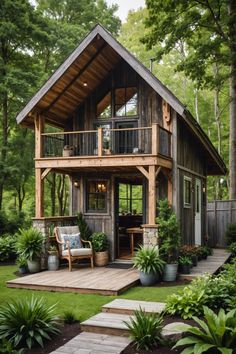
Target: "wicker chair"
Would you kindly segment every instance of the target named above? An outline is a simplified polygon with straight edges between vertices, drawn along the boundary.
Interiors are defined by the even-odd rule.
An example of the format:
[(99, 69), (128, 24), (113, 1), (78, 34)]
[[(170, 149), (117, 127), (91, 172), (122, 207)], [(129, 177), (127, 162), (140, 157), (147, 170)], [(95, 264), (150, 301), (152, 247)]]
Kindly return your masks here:
[[(92, 269), (94, 265), (93, 260), (93, 254), (92, 245), (90, 241), (86, 241), (80, 238), (80, 235), (78, 226), (66, 226), (62, 227), (54, 227), (54, 234), (56, 238), (58, 244), (59, 254), (59, 258), (68, 260), (69, 266), (69, 271), (72, 271), (72, 263), (81, 259), (85, 259), (89, 258), (91, 262)], [(87, 243), (89, 247), (85, 248), (83, 245)]]

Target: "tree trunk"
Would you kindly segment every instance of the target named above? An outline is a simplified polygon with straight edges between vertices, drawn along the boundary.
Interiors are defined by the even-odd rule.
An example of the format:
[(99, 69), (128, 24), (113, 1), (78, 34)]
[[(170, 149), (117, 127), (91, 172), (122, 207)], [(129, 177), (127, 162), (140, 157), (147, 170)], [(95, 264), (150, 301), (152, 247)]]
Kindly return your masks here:
[(2, 109), (3, 113), (2, 126), (2, 142), (1, 155), (1, 159), (3, 167), (3, 171), (1, 171), (0, 184), (0, 211), (2, 208), (3, 195), (4, 185), (6, 176), (4, 170), (7, 157), (8, 134), (8, 97), (6, 92), (3, 99)]
[(198, 98), (198, 91), (196, 88), (195, 93), (195, 109), (196, 119), (199, 124), (200, 122), (199, 113)]
[(235, 0), (230, 0), (228, 10), (229, 8), (229, 30), (231, 46), (230, 45), (231, 53), (231, 60), (230, 93), (230, 129), (229, 152), (229, 166), (230, 172), (229, 170), (230, 184), (230, 199), (236, 199), (236, 24), (235, 20), (236, 8), (236, 4)]
[(54, 171), (51, 175), (52, 178), (51, 183), (50, 193), (51, 197), (51, 216), (55, 216), (56, 202), (56, 174)]

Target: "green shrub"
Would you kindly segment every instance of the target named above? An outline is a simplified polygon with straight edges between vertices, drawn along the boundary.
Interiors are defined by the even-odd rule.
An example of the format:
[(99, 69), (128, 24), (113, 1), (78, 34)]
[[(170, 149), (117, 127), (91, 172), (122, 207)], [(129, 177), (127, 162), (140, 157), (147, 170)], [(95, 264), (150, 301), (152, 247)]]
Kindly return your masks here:
[(16, 237), (7, 234), (0, 237), (0, 262), (10, 261), (15, 259), (16, 257)]
[(49, 306), (46, 304), (43, 298), (39, 299), (33, 297), (29, 300), (24, 300), (14, 301), (4, 305), (0, 310), (0, 339), (5, 339), (11, 342), (14, 348), (21, 348), (25, 346), (30, 348), (38, 344), (42, 347), (45, 339), (51, 339), (50, 335), (59, 334), (57, 317), (55, 315), (55, 305)]
[(155, 313), (146, 313), (141, 309), (134, 311), (134, 317), (130, 318), (129, 322), (124, 321), (130, 331), (130, 336), (134, 341), (136, 345), (137, 349), (143, 349), (148, 350), (155, 346), (159, 345), (164, 343), (161, 333), (163, 328), (163, 320), (162, 315)]
[(178, 260), (179, 265), (192, 265), (192, 261), (190, 256), (180, 256)]
[(12, 343), (8, 342), (10, 341), (5, 340), (1, 340), (0, 343), (0, 353), (7, 354), (22, 354), (24, 353), (24, 349), (19, 350), (15, 350), (13, 347)]
[(229, 250), (234, 258), (235, 256), (236, 258), (236, 242), (232, 242), (229, 246)]
[(21, 228), (18, 238), (16, 246), (17, 246), (18, 253), (22, 255), (28, 260), (33, 260), (37, 259), (40, 255), (42, 251), (42, 247), (44, 239), (43, 235), (38, 230), (34, 228), (29, 228), (31, 229), (23, 230)]
[(92, 244), (94, 252), (99, 252), (106, 251), (108, 248), (108, 240), (106, 234), (102, 232), (96, 232), (92, 234), (91, 239)]
[(142, 246), (141, 246), (136, 253), (133, 259), (133, 263), (136, 268), (143, 272), (148, 274), (151, 273), (158, 273), (160, 276), (163, 272), (165, 263), (159, 256), (159, 253), (157, 248), (155, 247), (149, 248)]
[(6, 215), (6, 213), (2, 211), (0, 211), (0, 235), (2, 235), (8, 233), (12, 235), (18, 232), (19, 228), (28, 227), (29, 227), (30, 223), (30, 220), (28, 220), (25, 218), (25, 214), (23, 212)]
[(23, 255), (19, 255), (16, 260), (16, 263), (18, 267), (27, 267), (27, 260)]
[(177, 327), (187, 331), (188, 336), (184, 338), (179, 340), (173, 348), (184, 346), (188, 347), (181, 353), (196, 353), (200, 354), (206, 352), (210, 350), (210, 352), (217, 350), (218, 353), (227, 354), (233, 353), (233, 349), (235, 349), (236, 343), (236, 311), (235, 309), (227, 313), (221, 308), (217, 316), (210, 308), (204, 307), (204, 313), (205, 321), (201, 320), (195, 316), (194, 319), (198, 327), (188, 326), (190, 325), (182, 325)]
[(236, 242), (236, 223), (231, 223), (233, 224), (229, 224), (226, 231), (225, 235), (228, 246), (229, 245), (234, 242)]
[(65, 311), (63, 316), (64, 322), (68, 324), (72, 324), (76, 322), (76, 317), (73, 311), (72, 310), (69, 310)]

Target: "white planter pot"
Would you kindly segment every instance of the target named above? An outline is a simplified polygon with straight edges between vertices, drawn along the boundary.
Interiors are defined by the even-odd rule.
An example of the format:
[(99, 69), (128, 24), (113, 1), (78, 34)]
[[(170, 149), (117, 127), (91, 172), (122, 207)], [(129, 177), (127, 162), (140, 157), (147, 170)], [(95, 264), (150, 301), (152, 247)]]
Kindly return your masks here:
[(49, 254), (48, 259), (48, 270), (53, 271), (55, 271), (59, 269), (59, 261), (58, 254), (56, 253), (52, 254)]

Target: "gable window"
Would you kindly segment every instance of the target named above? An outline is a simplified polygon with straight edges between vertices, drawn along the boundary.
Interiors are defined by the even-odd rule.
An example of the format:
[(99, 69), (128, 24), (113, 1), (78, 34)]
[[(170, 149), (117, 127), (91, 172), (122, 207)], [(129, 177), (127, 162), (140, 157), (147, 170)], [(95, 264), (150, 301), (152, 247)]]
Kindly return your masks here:
[(184, 176), (184, 207), (191, 207), (191, 178), (190, 178), (186, 176)]
[(119, 88), (115, 89), (115, 116), (136, 116), (137, 114), (137, 88), (135, 87), (127, 87), (123, 88)]
[(105, 180), (91, 180), (87, 182), (87, 191), (86, 210), (87, 212), (96, 213), (103, 213), (107, 211), (107, 181)]
[(97, 107), (97, 118), (99, 119), (103, 119), (110, 118), (111, 116), (111, 92), (109, 92), (105, 95), (104, 95), (102, 99), (98, 102)]

